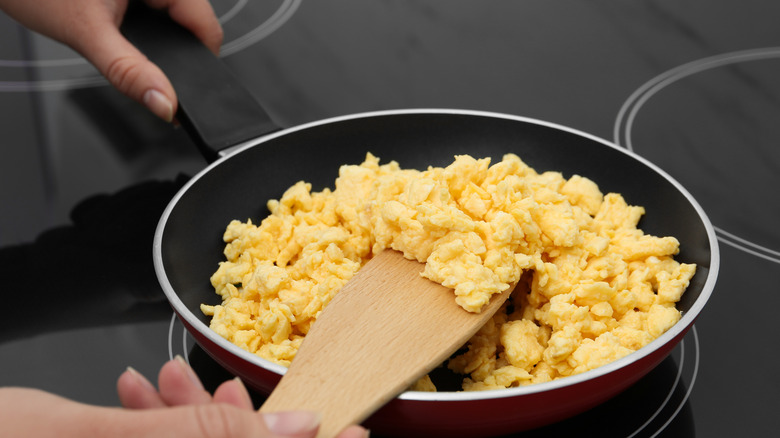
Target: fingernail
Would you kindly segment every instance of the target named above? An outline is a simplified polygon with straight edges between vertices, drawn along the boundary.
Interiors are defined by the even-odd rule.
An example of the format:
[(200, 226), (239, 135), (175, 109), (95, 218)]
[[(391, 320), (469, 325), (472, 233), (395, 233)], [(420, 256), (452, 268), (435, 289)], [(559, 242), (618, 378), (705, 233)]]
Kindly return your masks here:
[(180, 365), (182, 369), (188, 377), (197, 387), (201, 389), (205, 389), (202, 383), (194, 371), (180, 355), (176, 355), (175, 358), (176, 362)]
[(143, 104), (154, 114), (167, 122), (171, 122), (174, 116), (172, 103), (165, 95), (158, 91), (150, 88), (143, 96)]
[(126, 370), (133, 378), (148, 390), (156, 392), (156, 389), (152, 383), (147, 379), (139, 372), (132, 367), (128, 366)]
[(296, 435), (312, 431), (318, 427), (321, 421), (321, 415), (317, 413), (306, 411), (289, 411), (285, 412), (265, 413), (264, 418), (267, 427), (272, 433), (283, 436), (288, 435)]

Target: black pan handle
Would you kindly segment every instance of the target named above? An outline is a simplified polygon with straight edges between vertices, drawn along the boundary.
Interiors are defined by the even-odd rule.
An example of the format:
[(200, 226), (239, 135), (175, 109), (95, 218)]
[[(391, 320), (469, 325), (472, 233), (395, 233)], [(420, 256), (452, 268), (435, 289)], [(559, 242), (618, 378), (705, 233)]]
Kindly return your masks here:
[(179, 102), (176, 118), (200, 149), (206, 159), (213, 162), (218, 156), (219, 151), (280, 129), (274, 123), (263, 108), (227, 67), (190, 32), (173, 21), (165, 12), (151, 9), (140, 1), (131, 1), (121, 28), (122, 34), (153, 62), (159, 66), (172, 82)]

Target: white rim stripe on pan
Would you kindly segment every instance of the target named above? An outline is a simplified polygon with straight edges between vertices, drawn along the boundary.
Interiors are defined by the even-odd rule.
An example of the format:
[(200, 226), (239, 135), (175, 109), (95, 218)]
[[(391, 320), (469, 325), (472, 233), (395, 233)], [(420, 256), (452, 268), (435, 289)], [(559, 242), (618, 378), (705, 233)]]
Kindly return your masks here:
[[(553, 381), (523, 387), (483, 391), (478, 394), (465, 392), (451, 393), (430, 393), (409, 391), (399, 395), (400, 399), (464, 401), (478, 399), (511, 397), (523, 394), (529, 394), (563, 387), (604, 375), (646, 356), (681, 333), (685, 328), (691, 325), (712, 293), (719, 268), (720, 259), (715, 231), (705, 212), (688, 191), (662, 169), (640, 156), (608, 141), (574, 129), (553, 123), (524, 117), (492, 112), (447, 109), (404, 109), (372, 112), (348, 115), (313, 122), (282, 130), (261, 138), (246, 143), (235, 148), (236, 153), (268, 140), (294, 132), (315, 126), (353, 119), (380, 116), (404, 114), (445, 114), (468, 115), (507, 119), (549, 127), (574, 134), (597, 142), (634, 158), (654, 170), (676, 187), (688, 200), (700, 217), (705, 226), (711, 251), (711, 257), (709, 269), (701, 295), (693, 307), (682, 316), (681, 320), (665, 333), (645, 347), (618, 360), (581, 374)], [(155, 268), (160, 280), (161, 285), (175, 311), (194, 327), (204, 327), (203, 334), (220, 347), (241, 358), (258, 366), (283, 374), (286, 368), (263, 359), (233, 344), (212, 331), (181, 302), (164, 273), (161, 255), (161, 245), (163, 230), (172, 210), (178, 201), (191, 186), (211, 169), (232, 156), (231, 154), (217, 160), (190, 179), (174, 197), (162, 215), (155, 235), (153, 252)]]

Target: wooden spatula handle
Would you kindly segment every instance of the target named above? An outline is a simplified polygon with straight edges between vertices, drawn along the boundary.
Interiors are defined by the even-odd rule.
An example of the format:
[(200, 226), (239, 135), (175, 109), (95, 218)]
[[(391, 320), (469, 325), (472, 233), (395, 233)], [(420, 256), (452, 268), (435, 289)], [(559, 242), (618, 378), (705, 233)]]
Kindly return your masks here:
[(322, 313), (306, 337), (286, 374), (262, 407), (260, 411), (310, 410), (322, 413), (323, 421), (318, 438), (332, 437), (349, 425), (359, 423), (422, 376), (441, 363), (468, 340), (495, 312), (507, 298), (509, 292), (495, 296), (490, 305), (479, 314), (466, 312), (455, 303), (453, 291), (419, 276), (425, 265), (405, 259), (399, 252), (387, 250), (372, 258), (341, 290)]

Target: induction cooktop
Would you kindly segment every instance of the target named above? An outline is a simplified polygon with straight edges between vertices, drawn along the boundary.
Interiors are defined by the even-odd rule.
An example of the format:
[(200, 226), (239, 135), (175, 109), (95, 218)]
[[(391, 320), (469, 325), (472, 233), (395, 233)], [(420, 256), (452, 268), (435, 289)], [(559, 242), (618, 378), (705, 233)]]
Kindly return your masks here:
[[(616, 437), (773, 436), (780, 426), (776, 410), (780, 405), (779, 354), (774, 345), (780, 281), (780, 194), (780, 28), (775, 24), (780, 5), (757, 0), (611, 2), (574, 0), (513, 2), (450, 0), (318, 2), (299, 0), (261, 2), (211, 0), (226, 30), (222, 58), (282, 127), (349, 113), (398, 108), (459, 108), (501, 112), (551, 121), (599, 136), (649, 159), (682, 183), (700, 203), (714, 224), (721, 248), (720, 276), (714, 294), (689, 334), (657, 368), (622, 394), (590, 411), (548, 427), (511, 435), (519, 437), (579, 435)], [(212, 389), (231, 376), (198, 347), (174, 315), (157, 282), (152, 264), (151, 238), (162, 211), (179, 188), (206, 164), (183, 131), (159, 122), (105, 84), (94, 69), (69, 49), (23, 29), (0, 13), (0, 127), (5, 158), (0, 161), (0, 291), (7, 306), (0, 324), (0, 384), (36, 387), (87, 403), (118, 406), (114, 381), (128, 365), (153, 378), (162, 362), (176, 355), (184, 356)], [(254, 393), (258, 406), (264, 396)]]

